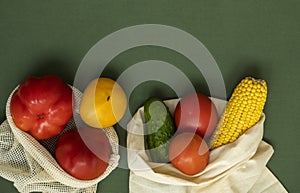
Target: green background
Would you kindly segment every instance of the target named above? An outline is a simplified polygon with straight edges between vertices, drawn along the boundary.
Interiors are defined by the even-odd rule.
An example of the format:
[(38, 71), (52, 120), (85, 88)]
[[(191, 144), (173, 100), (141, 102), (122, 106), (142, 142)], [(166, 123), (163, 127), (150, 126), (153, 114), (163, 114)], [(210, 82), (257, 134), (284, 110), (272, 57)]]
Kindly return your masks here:
[[(228, 0), (192, 1), (167, 0), (163, 1), (139, 1), (59, 0), (54, 1), (26, 0), (21, 1), (11, 0), (0, 0), (0, 118), (1, 122), (5, 120), (5, 107), (7, 98), (16, 85), (28, 77), (34, 75), (39, 76), (47, 74), (55, 74), (60, 76), (67, 82), (72, 84), (77, 69), (82, 59), (90, 48), (98, 41), (107, 35), (117, 30), (133, 25), (155, 23), (173, 26), (188, 32), (200, 40), (209, 50), (217, 62), (224, 79), (228, 97), (237, 83), (245, 76), (250, 75), (264, 79), (268, 82), (269, 92), (265, 112), (267, 116), (265, 127), (264, 139), (274, 147), (275, 153), (267, 165), (289, 192), (299, 192), (300, 188), (298, 172), (298, 167), (300, 157), (299, 144), (299, 118), (300, 112), (299, 107), (300, 93), (299, 89), (300, 55), (300, 2), (296, 0), (280, 1), (275, 0), (243, 1)], [(129, 66), (140, 61), (154, 59), (169, 62), (184, 71), (195, 85), (197, 91), (209, 94), (208, 90), (202, 76), (188, 60), (181, 55), (166, 49), (155, 47), (142, 47), (129, 50), (116, 57), (105, 70), (103, 75), (116, 78)], [(154, 95), (165, 98), (175, 97), (174, 92), (165, 85), (157, 82), (147, 82), (136, 88), (130, 97), (130, 109), (133, 113), (148, 97)], [(98, 192), (114, 193), (121, 192), (128, 193), (128, 170), (118, 168), (107, 178), (100, 182)], [(0, 182), (1, 192), (17, 192), (12, 183), (2, 178)], [(121, 146), (126, 143), (126, 131), (118, 126), (117, 131), (120, 137)], [(124, 155), (121, 161), (127, 161)]]

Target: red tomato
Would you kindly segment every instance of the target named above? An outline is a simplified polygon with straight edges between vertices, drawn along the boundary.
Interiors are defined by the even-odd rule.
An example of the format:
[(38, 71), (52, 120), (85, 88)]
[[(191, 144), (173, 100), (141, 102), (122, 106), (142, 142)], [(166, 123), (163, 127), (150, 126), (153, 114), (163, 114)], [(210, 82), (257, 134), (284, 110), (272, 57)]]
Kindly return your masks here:
[(103, 174), (108, 166), (108, 162), (110, 157), (110, 144), (108, 139), (103, 131), (99, 129), (89, 128), (84, 128), (80, 130), (80, 135), (77, 130), (73, 130), (65, 133), (60, 136), (56, 143), (55, 156), (58, 163), (64, 170), (72, 176), (78, 179), (83, 180), (90, 180), (94, 179)]
[(203, 139), (197, 134), (187, 132), (177, 135), (171, 142), (169, 148), (169, 155), (171, 162), (172, 165), (179, 170), (184, 173), (188, 175), (194, 175), (204, 170), (208, 163), (209, 157), (209, 149), (207, 145)]
[(72, 89), (57, 76), (45, 76), (41, 78), (32, 77), (23, 82), (15, 92), (12, 97), (10, 105), (10, 109), (13, 120), (16, 126), (20, 129), (29, 133), (38, 140), (50, 138), (59, 134), (64, 128), (73, 115), (72, 104)]
[(196, 94), (191, 94), (183, 97), (179, 102), (176, 107), (174, 115), (175, 123), (178, 131), (184, 131), (195, 132), (202, 137), (209, 137), (212, 133), (216, 126), (218, 118), (216, 108), (212, 101), (206, 96), (202, 94), (198, 93)]

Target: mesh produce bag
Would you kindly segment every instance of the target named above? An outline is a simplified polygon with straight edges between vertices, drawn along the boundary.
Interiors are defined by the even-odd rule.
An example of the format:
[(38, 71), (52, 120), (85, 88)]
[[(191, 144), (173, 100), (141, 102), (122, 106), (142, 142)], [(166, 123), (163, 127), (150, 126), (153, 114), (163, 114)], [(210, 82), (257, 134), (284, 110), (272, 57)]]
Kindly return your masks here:
[[(38, 141), (29, 134), (18, 129), (13, 122), (10, 112), (10, 102), (12, 95), (17, 88), (16, 88), (8, 98), (6, 109), (6, 114), (7, 120), (2, 123), (0, 127), (0, 176), (13, 182), (18, 191), (22, 193), (34, 192), (55, 193), (96, 193), (98, 181), (99, 182), (110, 174), (117, 166), (120, 157), (118, 151), (118, 137), (113, 127), (108, 128), (104, 130), (110, 142), (112, 151), (108, 166), (105, 172), (97, 178), (92, 180), (80, 180), (73, 177), (67, 173), (59, 166), (54, 157), (55, 147), (55, 143), (59, 136), (46, 140)], [(79, 116), (78, 110), (82, 93), (73, 87), (74, 105), (74, 117)], [(65, 128), (63, 132), (74, 129), (76, 129), (75, 119), (72, 119)]]

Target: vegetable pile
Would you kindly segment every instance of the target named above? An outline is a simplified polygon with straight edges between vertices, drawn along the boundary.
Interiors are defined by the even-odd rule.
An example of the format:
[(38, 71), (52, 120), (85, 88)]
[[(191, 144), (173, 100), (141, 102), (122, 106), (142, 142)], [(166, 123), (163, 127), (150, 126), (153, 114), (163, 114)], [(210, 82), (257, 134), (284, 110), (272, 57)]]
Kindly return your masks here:
[[(90, 83), (93, 86), (88, 86), (83, 94), (80, 104), (80, 108), (85, 110), (85, 114), (80, 114), (79, 120), (87, 121), (76, 125), (71, 131), (65, 131), (66, 126), (73, 116), (72, 88), (68, 84), (64, 83), (60, 77), (52, 75), (48, 75), (43, 77), (31, 77), (22, 82), (14, 92), (10, 102), (10, 112), (15, 126), (21, 130), (28, 133), (35, 139), (39, 141), (56, 137), (55, 140), (55, 153), (54, 158), (64, 171), (74, 177), (80, 180), (91, 180), (100, 176), (106, 171), (111, 155), (112, 148), (109, 140), (103, 129), (113, 126), (123, 115), (127, 104), (125, 94), (121, 95), (123, 91), (119, 85), (117, 92), (112, 88), (116, 88), (117, 83), (109, 78), (100, 78)], [(92, 119), (96, 124), (106, 127), (94, 127), (90, 123)], [(115, 106), (121, 105), (122, 101), (123, 108), (118, 113)], [(107, 116), (103, 117), (103, 112), (112, 112)], [(87, 105), (86, 100), (90, 102), (92, 106)], [(94, 101), (98, 105), (93, 105), (90, 101)]]
[[(121, 86), (113, 80), (108, 78), (98, 78), (90, 82), (84, 91), (80, 103), (80, 117), (84, 123), (84, 126), (71, 131), (63, 132), (66, 125), (73, 118), (72, 90), (70, 86), (62, 81), (60, 77), (50, 75), (39, 78), (31, 77), (24, 81), (13, 94), (10, 105), (10, 110), (13, 121), (18, 128), (28, 133), (37, 140), (42, 140), (57, 137), (55, 152), (55, 159), (64, 171), (76, 178), (82, 180), (93, 180), (105, 172), (111, 155), (111, 148), (110, 141), (103, 129), (114, 126), (124, 115), (127, 107), (127, 100), (126, 95)], [(151, 162), (170, 163), (181, 172), (187, 175), (195, 175), (203, 171), (209, 163), (210, 151), (223, 145), (233, 142), (260, 120), (267, 97), (267, 86), (265, 81), (246, 76), (236, 87), (226, 106), (224, 113), (219, 118), (215, 105), (209, 97), (199, 93), (188, 94), (180, 99), (173, 115), (161, 99), (153, 97), (147, 100), (144, 105), (145, 135), (145, 146)]]
[(164, 105), (162, 100), (150, 98), (144, 105), (145, 127), (145, 147), (149, 155), (150, 161), (155, 162), (170, 163), (181, 172), (187, 175), (195, 175), (203, 171), (209, 163), (209, 153), (214, 149), (227, 144), (233, 142), (246, 131), (254, 125), (260, 120), (266, 100), (267, 94), (267, 86), (265, 80), (255, 79), (251, 77), (246, 77), (237, 85), (227, 104), (224, 112), (219, 119), (215, 106), (209, 97), (200, 93), (190, 94), (182, 97), (179, 101), (175, 109), (174, 116), (172, 116), (168, 108)]

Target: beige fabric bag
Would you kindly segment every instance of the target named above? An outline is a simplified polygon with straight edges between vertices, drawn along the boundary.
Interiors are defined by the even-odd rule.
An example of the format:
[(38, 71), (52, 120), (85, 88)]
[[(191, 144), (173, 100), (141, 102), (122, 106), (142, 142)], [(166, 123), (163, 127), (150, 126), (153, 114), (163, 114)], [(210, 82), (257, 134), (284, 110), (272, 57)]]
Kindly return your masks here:
[[(97, 184), (111, 173), (118, 165), (119, 158), (120, 158), (118, 150), (118, 137), (113, 127), (105, 129), (106, 134), (109, 138), (112, 149), (112, 153), (109, 162), (109, 166), (103, 174), (97, 178), (92, 180), (79, 180), (69, 175), (61, 168), (53, 157), (55, 149), (55, 142), (58, 137), (45, 140), (39, 142), (27, 133), (20, 130), (15, 125), (10, 114), (10, 102), (12, 94), (11, 94), (7, 102), (6, 111), (7, 120), (1, 124), (0, 129), (0, 176), (14, 182), (14, 186), (22, 193), (36, 192), (59, 193), (95, 193), (97, 189)], [(78, 109), (82, 93), (73, 87), (73, 91), (75, 106), (75, 116), (78, 116)], [(71, 120), (66, 127), (63, 132), (76, 128), (74, 120)]]
[[(273, 147), (262, 140), (263, 134), (263, 124), (266, 116), (263, 114), (259, 122), (245, 133), (236, 141), (218, 148), (211, 151), (209, 163), (205, 170), (198, 174), (193, 176), (189, 176), (185, 175), (176, 169), (170, 164), (162, 164), (150, 162), (148, 157), (144, 149), (143, 122), (143, 106), (137, 112), (127, 126), (128, 132), (127, 144), (128, 150), (128, 163), (130, 170), (130, 193), (138, 193), (142, 192), (147, 193), (154, 193), (169, 192), (176, 193), (189, 192), (194, 193), (199, 192), (204, 193), (213, 192), (211, 193), (220, 192), (230, 193), (233, 192), (243, 193), (250, 192), (256, 193), (263, 192), (282, 193), (287, 192), (280, 183), (266, 167), (267, 163), (273, 153)], [(212, 98), (212, 100), (216, 106), (219, 116), (224, 110), (226, 105), (226, 101)], [(179, 99), (165, 101), (171, 112), (173, 112)]]

